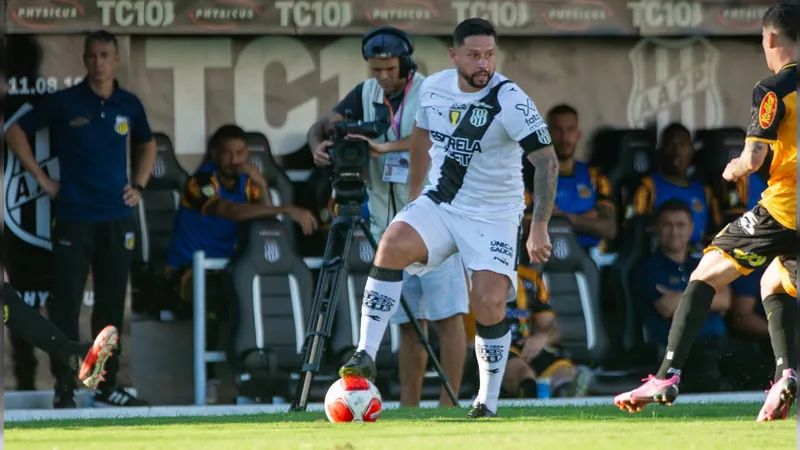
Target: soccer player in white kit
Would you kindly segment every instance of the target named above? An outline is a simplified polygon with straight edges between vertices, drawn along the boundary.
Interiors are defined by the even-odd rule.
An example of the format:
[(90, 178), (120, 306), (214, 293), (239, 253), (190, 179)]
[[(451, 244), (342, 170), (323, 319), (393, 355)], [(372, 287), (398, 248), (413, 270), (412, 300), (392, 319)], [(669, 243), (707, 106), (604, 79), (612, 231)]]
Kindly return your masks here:
[[(510, 346), (510, 333), (506, 319), (506, 300), (511, 286), (516, 287), (517, 248), (520, 238), (522, 214), (525, 206), (522, 173), (523, 152), (535, 167), (533, 220), (526, 246), (532, 263), (543, 263), (549, 259), (551, 248), (547, 227), (554, 205), (558, 164), (548, 131), (534, 104), (521, 88), (494, 70), (498, 38), (493, 25), (484, 19), (471, 18), (461, 22), (454, 31), (450, 56), (457, 68), (430, 75), (421, 86), (419, 108), (412, 136), (409, 204), (394, 218), (381, 239), (364, 293), (359, 346), (353, 356), (339, 371), (340, 376), (358, 376), (374, 380), (376, 373), (374, 359), (390, 319), (399, 306), (404, 270), (415, 275), (424, 275), (456, 252), (460, 253), (471, 280), (471, 306), (477, 322), (475, 345), (480, 371), (479, 391), (468, 418), (494, 417)], [(428, 184), (422, 190), (427, 171)]]

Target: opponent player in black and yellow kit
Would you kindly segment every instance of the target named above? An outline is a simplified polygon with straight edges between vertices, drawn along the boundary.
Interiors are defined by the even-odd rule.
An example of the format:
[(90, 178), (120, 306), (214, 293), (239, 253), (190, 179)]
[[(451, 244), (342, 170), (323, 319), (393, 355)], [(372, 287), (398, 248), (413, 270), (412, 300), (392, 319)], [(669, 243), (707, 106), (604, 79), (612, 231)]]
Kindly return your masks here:
[(765, 13), (763, 20), (763, 45), (768, 66), (774, 74), (760, 81), (754, 89), (750, 123), (747, 130), (746, 144), (741, 156), (731, 161), (722, 174), (727, 181), (735, 181), (758, 171), (772, 148), (768, 185), (758, 205), (724, 228), (705, 251), (705, 255), (693, 273), (673, 318), (664, 360), (657, 374), (649, 377), (643, 386), (617, 396), (614, 403), (623, 410), (639, 411), (648, 403), (671, 404), (677, 396), (681, 370), (691, 347), (705, 319), (715, 292), (737, 278), (769, 263), (761, 282), (761, 290), (776, 366), (775, 380), (756, 421), (765, 421), (786, 418), (797, 393), (797, 367), (795, 318), (797, 313), (792, 295), (796, 295), (796, 259), (798, 241), (796, 228), (797, 96), (797, 68), (795, 52), (800, 8), (794, 1), (771, 6)]

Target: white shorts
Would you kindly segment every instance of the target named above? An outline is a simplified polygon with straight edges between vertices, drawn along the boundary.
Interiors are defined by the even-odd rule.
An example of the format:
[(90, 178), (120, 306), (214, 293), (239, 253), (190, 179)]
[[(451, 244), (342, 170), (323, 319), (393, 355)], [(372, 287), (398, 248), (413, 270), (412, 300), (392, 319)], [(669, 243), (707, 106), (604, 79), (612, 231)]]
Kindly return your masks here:
[[(469, 310), (469, 300), (466, 277), (459, 253), (457, 253), (452, 255), (442, 264), (431, 272), (421, 276), (404, 273), (403, 296), (416, 319), (434, 321), (442, 320), (460, 314), (467, 314)], [(391, 319), (392, 324), (404, 324), (410, 321), (401, 305)]]
[(516, 290), (517, 280), (516, 270), (518, 257), (517, 253), (520, 236), (521, 216), (500, 218), (489, 221), (474, 219), (451, 212), (435, 203), (426, 196), (422, 195), (396, 215), (392, 222), (402, 221), (414, 228), (421, 237), (427, 248), (428, 260), (426, 264), (416, 262), (405, 269), (409, 274), (424, 276), (444, 263), (452, 255), (458, 251), (470, 277), (473, 271), (488, 270), (508, 277), (514, 290)]

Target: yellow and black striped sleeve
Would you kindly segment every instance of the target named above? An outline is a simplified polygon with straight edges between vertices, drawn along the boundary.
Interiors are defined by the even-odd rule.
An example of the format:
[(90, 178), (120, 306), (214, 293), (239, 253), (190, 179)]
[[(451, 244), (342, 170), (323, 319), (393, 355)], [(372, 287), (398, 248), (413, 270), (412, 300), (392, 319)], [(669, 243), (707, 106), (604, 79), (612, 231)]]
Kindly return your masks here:
[(185, 208), (198, 211), (205, 214), (210, 205), (221, 198), (219, 195), (219, 186), (213, 174), (200, 173), (190, 177), (187, 181), (181, 196), (181, 206)]
[(263, 195), (264, 195), (261, 191), (260, 187), (249, 178), (247, 178), (246, 183), (246, 196), (248, 203), (260, 203), (263, 199)]
[(642, 179), (640, 186), (635, 190), (633, 201), (633, 206), (634, 214), (638, 216), (643, 215), (648, 215), (654, 213), (655, 195), (655, 185), (651, 176), (647, 176)]
[(612, 186), (609, 179), (605, 176), (601, 174), (597, 168), (590, 168), (589, 170), (590, 178), (596, 194), (596, 204), (598, 205), (602, 204), (616, 210), (616, 206), (613, 200)]

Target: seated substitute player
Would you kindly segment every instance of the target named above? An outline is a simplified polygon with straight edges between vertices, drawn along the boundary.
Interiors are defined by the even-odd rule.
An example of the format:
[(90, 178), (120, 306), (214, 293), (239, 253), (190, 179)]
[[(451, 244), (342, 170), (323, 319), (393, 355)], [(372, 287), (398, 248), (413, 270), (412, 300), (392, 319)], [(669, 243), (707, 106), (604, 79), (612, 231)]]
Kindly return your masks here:
[[(666, 345), (672, 319), (689, 280), (689, 275), (699, 262), (699, 258), (690, 254), (690, 241), (693, 231), (692, 211), (686, 203), (676, 198), (664, 202), (659, 208), (654, 218), (654, 231), (658, 248), (654, 254), (637, 265), (631, 280), (631, 289), (640, 306), (643, 324), (647, 331), (650, 343), (660, 346)], [(682, 382), (685, 391), (700, 392), (710, 392), (720, 390), (720, 361), (727, 347), (726, 330), (723, 314), (730, 307), (730, 290), (726, 287), (717, 291), (699, 334), (698, 339), (692, 347), (685, 365), (687, 370)]]
[(796, 259), (798, 242), (796, 229), (797, 97), (797, 68), (795, 52), (798, 25), (796, 19), (800, 11), (797, 4), (785, 2), (769, 7), (764, 15), (762, 43), (768, 67), (775, 74), (761, 80), (753, 90), (753, 102), (745, 146), (741, 155), (730, 162), (723, 172), (723, 178), (728, 181), (736, 181), (753, 173), (761, 167), (771, 146), (773, 153), (768, 184), (758, 205), (724, 228), (714, 239), (694, 272), (674, 316), (664, 359), (658, 372), (641, 387), (617, 396), (614, 404), (631, 412), (641, 410), (645, 404), (654, 402), (671, 404), (677, 396), (681, 370), (694, 341), (704, 321), (715, 293), (739, 277), (769, 263), (761, 282), (761, 294), (768, 321), (768, 328), (776, 364), (774, 383), (757, 418), (758, 422), (786, 418), (796, 396), (797, 386), (796, 324), (795, 319), (797, 312), (792, 295), (796, 293)]
[(563, 357), (559, 348), (560, 334), (556, 325), (554, 312), (548, 303), (549, 293), (539, 273), (531, 267), (521, 266), (518, 269), (518, 284), (516, 294), (509, 300), (507, 308), (507, 318), (512, 335), (510, 352), (503, 382), (503, 390), (514, 397), (533, 398), (538, 396), (536, 378), (550, 378), (551, 397), (585, 397), (593, 377), (589, 370), (576, 367), (570, 360)]
[[(472, 18), (462, 22), (455, 28), (450, 56), (457, 67), (429, 76), (422, 85), (411, 147), (410, 202), (392, 221), (380, 242), (364, 294), (359, 345), (354, 355), (340, 370), (340, 376), (359, 376), (374, 380), (376, 373), (374, 359), (390, 318), (398, 308), (405, 268), (411, 274), (426, 274), (458, 251), (471, 277), (471, 306), (477, 320), (475, 346), (480, 372), (479, 391), (468, 418), (495, 416), (511, 340), (505, 309), (510, 286), (516, 287), (517, 246), (524, 204), (521, 156), (524, 151), (535, 167), (533, 217), (527, 248), (532, 263), (543, 263), (550, 257), (551, 247), (547, 228), (554, 202), (558, 165), (547, 128), (530, 99), (519, 86), (494, 71), (497, 48), (497, 36), (494, 26), (484, 19)], [(427, 172), (429, 184), (422, 189)]]
[(91, 389), (96, 389), (99, 383), (103, 381), (104, 369), (106, 363), (117, 347), (118, 337), (117, 329), (112, 326), (104, 327), (95, 339), (93, 344), (73, 342), (62, 332), (35, 309), (27, 305), (9, 282), (7, 274), (4, 269), (3, 307), (4, 311), (4, 325), (12, 332), (24, 340), (71, 367), (75, 367), (79, 358), (84, 357), (79, 374), (79, 378), (85, 386)]
[(639, 215), (653, 214), (662, 203), (670, 199), (679, 199), (691, 206), (694, 229), (691, 241), (699, 250), (704, 242), (708, 242), (707, 236), (712, 237), (722, 226), (722, 219), (718, 201), (714, 196), (711, 188), (689, 178), (687, 174), (693, 158), (694, 150), (690, 131), (684, 126), (678, 123), (673, 123), (664, 128), (661, 135), (659, 156), (662, 160), (658, 172), (644, 177), (634, 194), (632, 214)]
[[(617, 218), (616, 209), (612, 199), (611, 185), (608, 179), (599, 173), (597, 169), (575, 159), (575, 151), (581, 136), (581, 131), (578, 127), (578, 113), (576, 109), (566, 104), (560, 104), (550, 109), (545, 117), (552, 139), (554, 148), (559, 161), (559, 172), (555, 205), (553, 215), (559, 215), (568, 218), (577, 233), (580, 244), (585, 248), (595, 247), (605, 240), (615, 239), (617, 231)], [(533, 171), (529, 162), (523, 161), (526, 174)], [(526, 205), (530, 209), (530, 194), (526, 193)], [(527, 175), (524, 180), (529, 183), (532, 177)], [(527, 185), (527, 191), (531, 192), (531, 187)]]
[[(293, 206), (272, 206), (267, 182), (254, 165), (249, 162), (249, 153), (246, 143), (246, 133), (239, 126), (225, 125), (216, 130), (210, 139), (206, 162), (187, 181), (181, 196), (179, 209), (174, 222), (173, 233), (167, 255), (167, 266), (165, 270), (166, 293), (174, 302), (179, 312), (191, 307), (193, 301), (192, 290), (192, 260), (194, 252), (203, 250), (209, 258), (231, 258), (238, 242), (240, 222), (286, 214), (299, 224), (306, 235), (310, 234), (317, 229), (317, 220), (309, 211)], [(218, 338), (218, 322), (225, 319), (228, 313), (227, 307), (219, 301), (221, 295), (209, 295), (208, 312), (207, 341), (212, 347)], [(209, 280), (209, 290), (219, 288), (218, 278), (211, 274)]]

